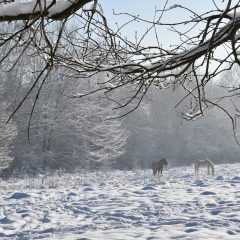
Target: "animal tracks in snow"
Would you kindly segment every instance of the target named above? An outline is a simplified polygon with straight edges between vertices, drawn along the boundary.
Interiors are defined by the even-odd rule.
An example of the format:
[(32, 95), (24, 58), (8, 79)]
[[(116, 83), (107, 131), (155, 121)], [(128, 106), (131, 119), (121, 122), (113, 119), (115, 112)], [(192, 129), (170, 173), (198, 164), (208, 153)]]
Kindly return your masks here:
[[(211, 177), (201, 174), (197, 178), (192, 174), (193, 170), (189, 167), (171, 168), (158, 180), (152, 177), (151, 170), (139, 170), (138, 172), (126, 171), (100, 172), (92, 173), (66, 174), (56, 178), (52, 177), (45, 179), (45, 186), (40, 185), (41, 179), (34, 179), (35, 186), (31, 188), (26, 188), (29, 180), (20, 179), (14, 184), (12, 180), (10, 185), (5, 181), (0, 182), (0, 199), (0, 239), (6, 240), (15, 239), (48, 239), (52, 240), (101, 239), (160, 239), (184, 239), (239, 239), (240, 231), (240, 164), (232, 165), (216, 165), (216, 177)], [(51, 187), (54, 181), (55, 188)]]

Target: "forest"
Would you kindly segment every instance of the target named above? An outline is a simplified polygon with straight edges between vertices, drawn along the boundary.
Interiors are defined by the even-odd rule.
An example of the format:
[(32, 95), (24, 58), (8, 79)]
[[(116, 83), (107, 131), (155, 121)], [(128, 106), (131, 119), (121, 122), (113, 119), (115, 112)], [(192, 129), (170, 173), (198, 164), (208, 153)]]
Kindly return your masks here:
[[(10, 3), (4, 0), (1, 3), (0, 18), (0, 52), (1, 66), (0, 97), (1, 101), (0, 118), (0, 169), (2, 176), (17, 176), (23, 174), (34, 175), (52, 170), (74, 171), (78, 169), (92, 170), (101, 168), (128, 169), (142, 169), (151, 167), (151, 163), (162, 158), (167, 158), (171, 166), (189, 165), (196, 159), (210, 159), (215, 163), (230, 163), (239, 162), (239, 134), (238, 130), (239, 106), (239, 77), (240, 73), (238, 55), (238, 15), (232, 16), (239, 8), (239, 4), (231, 1), (219, 3), (213, 7), (214, 11), (199, 14), (188, 8), (177, 4), (170, 6), (167, 0), (160, 10), (154, 9), (155, 19), (150, 21), (130, 13), (114, 13), (115, 17), (122, 15), (129, 20), (114, 27), (110, 25), (101, 5), (98, 1), (76, 1), (76, 3), (65, 3), (38, 0), (27, 3), (17, 2)], [(161, 30), (164, 26), (171, 27), (173, 33), (181, 39), (177, 46), (172, 45), (170, 50), (166, 50), (159, 42)], [(134, 42), (124, 38), (120, 32), (133, 23), (138, 30), (139, 25), (146, 26), (146, 30), (136, 35)], [(162, 17), (173, 11), (180, 13), (184, 11), (193, 15), (192, 20), (183, 20), (181, 14), (175, 22), (163, 23)], [(153, 35), (155, 40), (155, 46), (146, 44)], [(232, 50), (223, 55), (223, 47)], [(187, 25), (185, 34), (181, 27)], [(221, 6), (225, 10), (219, 16)], [(197, 26), (203, 28), (196, 32)], [(232, 29), (228, 28), (232, 20)], [(73, 14), (80, 9), (80, 14)], [(73, 15), (73, 19), (68, 18)]]
[[(119, 118), (119, 110), (115, 109), (116, 103), (112, 101), (105, 94), (95, 93), (78, 99), (79, 92), (86, 91), (95, 87), (94, 85), (106, 82), (109, 77), (104, 72), (90, 77), (87, 82), (84, 78), (75, 78), (73, 72), (59, 67), (52, 71), (44, 85), (33, 113), (32, 106), (36, 97), (34, 92), (25, 99), (24, 103), (7, 124), (7, 120), (34, 83), (44, 61), (38, 56), (34, 56), (29, 63), (29, 55), (33, 54), (30, 50), (21, 57), (21, 62), (10, 72), (4, 74), (4, 70), (16, 60), (17, 52), (13, 52), (11, 59), (6, 59), (2, 65), (0, 100), (1, 98), (1, 133), (0, 137), (1, 147), (1, 166), (2, 176), (18, 176), (23, 174), (34, 175), (52, 170), (58, 170), (75, 171), (76, 169), (95, 170), (99, 168), (134, 169), (151, 168), (151, 163), (164, 157), (170, 162), (171, 166), (190, 165), (194, 160), (208, 158), (217, 163), (230, 163), (239, 162), (240, 149), (234, 137), (234, 133), (228, 116), (216, 107), (206, 112), (204, 117), (193, 121), (187, 121), (181, 118), (182, 107), (174, 107), (186, 93), (179, 87), (173, 94), (171, 89), (161, 92), (153, 87), (149, 89), (147, 97), (143, 100), (138, 108), (124, 116)], [(219, 78), (207, 88), (207, 94), (216, 98), (225, 94), (226, 90), (218, 86), (231, 84), (235, 86), (239, 85), (240, 69), (236, 64), (233, 69)], [(114, 93), (119, 96), (128, 96), (131, 89), (126, 87)], [(225, 108), (232, 112), (228, 98), (224, 103)], [(7, 49), (1, 52), (3, 57)], [(15, 24), (10, 24), (12, 28), (16, 27)], [(29, 116), (31, 116), (31, 124), (29, 124)], [(14, 51), (21, 51), (21, 49), (14, 49)]]

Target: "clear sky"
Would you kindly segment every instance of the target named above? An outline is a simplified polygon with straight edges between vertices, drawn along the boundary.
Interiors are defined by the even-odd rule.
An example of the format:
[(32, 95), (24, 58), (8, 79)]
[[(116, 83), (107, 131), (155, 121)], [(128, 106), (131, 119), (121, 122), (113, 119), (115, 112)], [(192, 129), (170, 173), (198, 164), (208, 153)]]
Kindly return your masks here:
[[(130, 19), (126, 16), (113, 16), (113, 10), (118, 13), (123, 12), (127, 12), (132, 14), (137, 15), (149, 20), (153, 20), (154, 16), (154, 8), (162, 9), (166, 1), (164, 0), (100, 0), (100, 3), (108, 20), (110, 26), (114, 27), (117, 23), (121, 24), (126, 22)], [(212, 0), (169, 0), (167, 6), (169, 7), (175, 4), (180, 4), (189, 8), (193, 10), (198, 13), (203, 13), (215, 9)], [(168, 45), (175, 44), (178, 42), (177, 36), (170, 31), (163, 27), (158, 28), (158, 36), (161, 43), (166, 46)], [(123, 29), (123, 34), (129, 37), (128, 39), (134, 40), (136, 30), (139, 36), (146, 30), (149, 25), (143, 23), (139, 24), (133, 23)], [(173, 22), (180, 21), (185, 19), (189, 19), (189, 13), (183, 10), (174, 10), (163, 16), (162, 21), (165, 22)], [(144, 42), (145, 45), (151, 45), (156, 43), (155, 38), (153, 32)], [(223, 4), (221, 0), (215, 0), (219, 7), (226, 5), (226, 0)]]

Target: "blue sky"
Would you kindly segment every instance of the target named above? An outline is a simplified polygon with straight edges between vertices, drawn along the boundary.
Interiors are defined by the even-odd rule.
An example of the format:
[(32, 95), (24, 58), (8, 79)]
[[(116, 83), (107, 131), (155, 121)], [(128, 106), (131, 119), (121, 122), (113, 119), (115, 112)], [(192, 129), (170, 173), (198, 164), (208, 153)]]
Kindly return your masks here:
[[(114, 16), (112, 12), (114, 8), (117, 13), (123, 12), (127, 12), (132, 14), (139, 15), (146, 19), (152, 20), (154, 16), (154, 11), (155, 7), (158, 9), (162, 9), (165, 3), (165, 0), (100, 0), (100, 3), (108, 20), (110, 26), (114, 27), (116, 22), (121, 24), (125, 22), (130, 19), (126, 16)], [(213, 1), (209, 0), (169, 0), (168, 5), (169, 7), (175, 4), (180, 4), (189, 8), (190, 8), (198, 13), (203, 13), (210, 10), (214, 9)], [(162, 27), (158, 29), (158, 36), (163, 46), (169, 46), (178, 42), (178, 37), (170, 31)], [(136, 30), (139, 34), (139, 36), (146, 30), (149, 25), (143, 23), (139, 24), (133, 23), (123, 29), (123, 34), (129, 37), (128, 39), (134, 40)], [(163, 16), (162, 20), (165, 22), (173, 22), (185, 19), (188, 19), (189, 15), (184, 11), (175, 10)], [(155, 38), (153, 32), (149, 36), (144, 42), (144, 45), (151, 45), (156, 43)], [(216, 0), (214, 1), (220, 5), (218, 6), (226, 6), (226, 0), (223, 4), (221, 0)]]

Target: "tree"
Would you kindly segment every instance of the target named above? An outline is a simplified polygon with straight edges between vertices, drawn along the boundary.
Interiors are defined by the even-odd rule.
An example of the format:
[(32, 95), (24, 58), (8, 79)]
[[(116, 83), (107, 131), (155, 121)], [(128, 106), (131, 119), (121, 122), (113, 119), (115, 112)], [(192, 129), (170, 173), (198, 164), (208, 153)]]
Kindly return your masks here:
[[(44, 60), (44, 64), (31, 89), (37, 87), (40, 92), (43, 84), (35, 84), (40, 81), (45, 82), (47, 77), (54, 66), (62, 66), (75, 72), (75, 76), (87, 77), (100, 72), (110, 72), (111, 76), (105, 83), (89, 91), (89, 93), (103, 91), (107, 94), (127, 85), (133, 85), (134, 89), (130, 98), (118, 99), (112, 99), (118, 102), (118, 108), (122, 109), (131, 103), (135, 103), (131, 110), (127, 107), (128, 112), (136, 109), (152, 85), (161, 90), (170, 88), (174, 90), (178, 87), (185, 89), (185, 95), (179, 104), (189, 98), (189, 106), (182, 112), (181, 117), (187, 120), (191, 120), (203, 116), (205, 111), (215, 106), (228, 115), (232, 122), (233, 129), (237, 128), (235, 118), (237, 114), (230, 115), (220, 104), (221, 100), (216, 100), (206, 93), (206, 89), (209, 82), (226, 70), (231, 69), (234, 63), (240, 64), (238, 56), (240, 19), (239, 9), (240, 5), (239, 1), (227, 0), (219, 2), (213, 1), (213, 8), (203, 14), (178, 4), (170, 6), (167, 0), (162, 10), (156, 9), (154, 13), (154, 20), (144, 19), (140, 17), (125, 13), (133, 21), (150, 24), (145, 33), (133, 42), (122, 36), (121, 30), (125, 23), (117, 29), (113, 30), (109, 27), (108, 22), (97, 0), (78, 0), (74, 1), (66, 0), (33, 0), (26, 3), (18, 2), (9, 3), (5, 1), (1, 4), (0, 21), (22, 21), (14, 32), (6, 31), (0, 38), (0, 46), (3, 46), (10, 41), (14, 42), (13, 48), (21, 46), (23, 50), (30, 48)], [(164, 26), (171, 29), (179, 38), (179, 43), (169, 49), (162, 47), (159, 41), (158, 30)], [(167, 23), (163, 21), (163, 16), (178, 10), (186, 11), (188, 19), (183, 21)], [(155, 31), (156, 46), (142, 46), (142, 41), (151, 31)], [(223, 54), (218, 54), (218, 50), (224, 47), (228, 50)], [(69, 28), (73, 17), (76, 24), (76, 28)], [(2, 59), (2, 61), (11, 55), (11, 48)], [(99, 56), (93, 56), (92, 52), (99, 49)], [(240, 87), (235, 87), (235, 93), (239, 94)], [(52, 22), (60, 20), (55, 26)], [(197, 72), (201, 67), (201, 75)], [(68, 51), (70, 46), (73, 51)]]
[(0, 109), (0, 168), (1, 170), (8, 167), (11, 162), (13, 158), (13, 143), (15, 138), (17, 134), (17, 129), (13, 119), (7, 125), (6, 123), (10, 108), (10, 105), (6, 98), (7, 93), (9, 89), (7, 89), (6, 84), (6, 82), (3, 75), (1, 73), (0, 80), (0, 102), (1, 100)]
[[(97, 166), (112, 164), (119, 156), (125, 152), (125, 147), (128, 135), (126, 129), (123, 128), (121, 119), (115, 119), (117, 115), (117, 110), (113, 111), (114, 103), (99, 95), (89, 96), (83, 99), (68, 97), (73, 94), (77, 95), (79, 90), (83, 90), (90, 87), (91, 81), (87, 84), (78, 79), (78, 81), (71, 77), (71, 72), (62, 74), (60, 69), (54, 69), (50, 74), (47, 81), (43, 87), (37, 104), (34, 113), (31, 113), (34, 100), (34, 95), (29, 97), (25, 102), (21, 112), (17, 113), (15, 119), (19, 133), (14, 143), (15, 158), (8, 169), (8, 174), (12, 174), (17, 167), (19, 173), (34, 173), (43, 171), (47, 168), (54, 169), (64, 169), (71, 170), (89, 165), (93, 168)], [(34, 74), (20, 84), (19, 92), (23, 94), (36, 78)], [(29, 71), (33, 73), (38, 71), (38, 67), (41, 66), (41, 59), (36, 59), (36, 61), (28, 65)], [(15, 80), (20, 75), (18, 69), (21, 73), (21, 66), (20, 69), (15, 68)], [(28, 124), (28, 119), (31, 114), (31, 125)], [(56, 75), (62, 77), (57, 81), (55, 81)], [(31, 134), (28, 136), (26, 129), (29, 128)], [(6, 79), (7, 83), (11, 83), (12, 79)], [(101, 82), (105, 76), (99, 77)], [(10, 97), (9, 102), (12, 102)]]
[[(109, 164), (113, 162), (125, 151), (125, 147), (128, 135), (126, 130), (122, 125), (122, 120), (116, 119), (118, 110), (112, 110), (117, 104), (109, 100), (106, 97), (99, 94), (81, 99), (77, 97), (83, 91), (89, 91), (89, 89), (95, 88), (107, 78), (105, 74), (100, 74), (93, 76), (85, 83), (81, 77), (76, 79), (71, 69), (53, 67), (48, 73), (46, 78), (41, 81), (36, 81), (42, 65), (44, 65), (44, 60), (34, 53), (33, 49), (27, 49), (23, 52), (23, 46), (15, 48), (13, 42), (8, 42), (5, 49), (1, 49), (0, 56), (4, 56), (11, 49), (13, 56), (4, 60), (1, 65), (1, 70), (3, 71), (13, 64), (14, 66), (9, 73), (5, 75), (1, 83), (4, 84), (4, 95), (2, 95), (3, 102), (8, 104), (8, 114), (3, 111), (5, 123), (10, 114), (16, 107), (21, 100), (22, 102), (21, 111), (17, 112), (14, 119), (18, 134), (11, 145), (14, 153), (14, 159), (5, 173), (9, 175), (17, 169), (18, 172), (30, 172), (35, 173), (48, 168), (62, 168), (70, 170), (87, 165), (91, 165), (92, 167)], [(14, 23), (2, 28), (3, 33), (7, 28), (13, 31), (18, 27)], [(19, 53), (22, 54), (21, 59), (18, 64), (14, 64), (18, 59)], [(36, 88), (41, 86), (41, 94)], [(37, 87), (31, 89), (33, 85)], [(9, 130), (11, 125), (9, 121)], [(57, 77), (59, 81), (55, 81)], [(32, 106), (34, 106), (34, 112)]]

